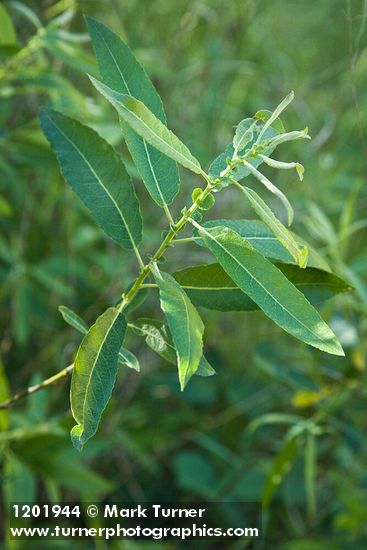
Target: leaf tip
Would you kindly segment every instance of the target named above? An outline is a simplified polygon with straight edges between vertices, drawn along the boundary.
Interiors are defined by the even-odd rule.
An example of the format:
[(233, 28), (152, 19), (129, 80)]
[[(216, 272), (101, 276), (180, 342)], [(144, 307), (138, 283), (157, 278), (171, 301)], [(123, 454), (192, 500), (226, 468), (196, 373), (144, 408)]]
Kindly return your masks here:
[(72, 443), (75, 449), (81, 452), (83, 449), (85, 442), (82, 437), (83, 430), (81, 426), (79, 425), (75, 425), (72, 429), (70, 433)]
[(303, 165), (299, 163), (296, 163), (296, 169), (298, 176), (301, 182), (302, 180), (303, 182), (304, 172), (305, 170)]
[(342, 357), (345, 357), (345, 352), (341, 344), (337, 338), (335, 336), (334, 345), (334, 349), (332, 353), (334, 355)]
[(87, 14), (83, 14), (83, 18), (87, 25), (92, 25), (96, 24), (97, 25), (101, 23), (95, 19), (91, 16)]
[(340, 342), (337, 337), (327, 324), (329, 331), (328, 337), (324, 341), (322, 344), (314, 346), (322, 351), (334, 356), (345, 357), (345, 352)]
[(179, 372), (179, 376), (180, 390), (182, 392), (184, 391), (186, 387), (189, 380), (189, 377), (185, 376), (187, 375), (181, 376), (181, 372)]
[(299, 267), (303, 269), (307, 267), (307, 266), (309, 251), (307, 246), (303, 246), (299, 251), (297, 264), (298, 262)]
[(49, 109), (43, 106), (44, 107), (39, 108), (39, 117), (41, 122), (41, 126), (45, 120), (50, 111)]
[(88, 73), (86, 73), (87, 76), (93, 85), (94, 86), (98, 89), (98, 85), (102, 84), (101, 83), (101, 82), (90, 74)]
[(187, 368), (182, 368), (182, 362), (181, 365), (179, 360), (178, 362), (178, 373), (180, 388), (181, 392), (183, 392), (192, 376), (197, 369), (196, 368), (194, 372), (189, 372)]

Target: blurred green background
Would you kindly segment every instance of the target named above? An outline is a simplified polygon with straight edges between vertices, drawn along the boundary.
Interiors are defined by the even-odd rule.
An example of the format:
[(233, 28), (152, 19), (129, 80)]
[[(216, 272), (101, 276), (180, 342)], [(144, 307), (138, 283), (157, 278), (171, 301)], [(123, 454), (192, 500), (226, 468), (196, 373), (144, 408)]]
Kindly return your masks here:
[[(131, 336), (128, 345), (141, 361), (142, 373), (121, 368), (113, 395), (97, 435), (79, 455), (70, 444), (69, 380), (0, 413), (2, 519), (1, 531), (5, 538), (8, 502), (17, 501), (79, 502), (88, 500), (143, 501), (260, 501), (268, 490), (269, 502), (265, 515), (266, 540), (227, 548), (269, 548), (279, 550), (365, 549), (367, 537), (367, 442), (366, 438), (367, 266), (367, 206), (366, 179), (367, 61), (366, 34), (367, 2), (363, 0), (226, 0), (112, 0), (0, 2), (0, 400), (57, 372), (71, 362), (81, 337), (65, 324), (56, 308), (62, 303), (76, 310), (89, 324), (118, 297), (135, 276), (135, 263), (96, 227), (60, 175), (58, 165), (39, 128), (38, 108), (48, 104), (93, 126), (118, 149), (135, 177), (114, 113), (91, 86), (85, 72), (98, 75), (82, 16), (88, 13), (111, 27), (127, 41), (153, 80), (165, 104), (169, 124), (206, 167), (231, 139), (234, 125), (261, 108), (273, 109), (292, 88), (297, 97), (283, 117), (288, 129), (308, 127), (313, 140), (286, 145), (276, 158), (301, 161), (306, 169), (304, 182), (296, 184), (294, 174), (277, 171), (274, 182), (287, 192), (295, 208), (295, 230), (313, 244), (338, 273), (352, 283), (356, 290), (326, 303), (321, 312), (338, 335), (346, 351), (346, 359), (320, 353), (286, 335), (259, 312), (221, 314), (202, 310), (206, 326), (206, 355), (218, 373), (210, 378), (194, 377), (183, 394), (179, 390), (176, 369), (152, 353), (140, 338)], [(144, 254), (156, 249), (165, 218), (136, 177), (135, 183), (145, 219)], [(231, 191), (221, 194), (209, 217), (252, 217), (245, 204)], [(202, 260), (203, 249), (188, 246), (170, 254), (167, 268), (191, 265)], [(177, 215), (198, 181), (187, 172), (182, 172), (182, 190), (175, 204)], [(180, 543), (130, 543), (114, 541), (112, 549), (180, 548)], [(157, 316), (157, 297), (153, 295), (135, 315)], [(292, 453), (283, 445), (290, 430), (300, 430), (299, 445)], [(30, 542), (3, 542), (6, 548), (33, 547)], [(92, 543), (73, 543), (73, 547), (94, 547)], [(217, 548), (210, 541), (202, 548)]]

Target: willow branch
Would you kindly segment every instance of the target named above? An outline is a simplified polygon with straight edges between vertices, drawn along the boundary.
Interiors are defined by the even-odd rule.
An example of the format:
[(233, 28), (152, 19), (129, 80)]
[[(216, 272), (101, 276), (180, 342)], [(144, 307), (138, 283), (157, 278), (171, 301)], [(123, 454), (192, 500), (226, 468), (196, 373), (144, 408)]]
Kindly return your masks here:
[(74, 364), (72, 364), (67, 367), (56, 374), (38, 384), (31, 386), (26, 389), (19, 392), (14, 395), (0, 404), (0, 410), (9, 408), (17, 402), (28, 396), (57, 383), (67, 377), (72, 371), (74, 367)]
[[(172, 225), (167, 235), (153, 256), (147, 264), (142, 266), (142, 269), (134, 284), (125, 296), (124, 294), (120, 307), (120, 311), (123, 311), (142, 287), (153, 287), (149, 284), (143, 285), (144, 281), (151, 272), (153, 267), (171, 245), (177, 234), (188, 222), (192, 215), (211, 192), (215, 186), (207, 175), (207, 186), (192, 204), (185, 212), (176, 224)], [(36, 385), (30, 387), (16, 394), (0, 404), (0, 409), (7, 409), (20, 400), (40, 390), (47, 388), (52, 385), (57, 383), (67, 377), (73, 371), (74, 365), (73, 363), (53, 376)]]

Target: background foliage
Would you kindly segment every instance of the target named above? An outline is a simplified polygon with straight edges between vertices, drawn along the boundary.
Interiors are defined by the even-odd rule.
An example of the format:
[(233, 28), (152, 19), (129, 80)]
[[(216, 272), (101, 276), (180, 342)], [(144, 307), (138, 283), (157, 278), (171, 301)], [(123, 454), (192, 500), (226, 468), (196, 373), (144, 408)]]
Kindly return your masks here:
[[(293, 160), (293, 150), (306, 169), (304, 182), (296, 184), (294, 175), (282, 172), (275, 183), (286, 188), (296, 210), (296, 232), (303, 234), (357, 290), (325, 304), (322, 314), (338, 335), (346, 351), (346, 359), (324, 355), (288, 337), (257, 312), (217, 314), (206, 310), (206, 355), (218, 372), (215, 377), (192, 380), (183, 394), (179, 391), (176, 369), (149, 351), (138, 337), (128, 343), (144, 365), (142, 374), (121, 368), (112, 400), (96, 437), (80, 456), (71, 446), (68, 432), (72, 425), (68, 403), (68, 382), (38, 394), (10, 411), (0, 412), (1, 470), (3, 507), (10, 501), (43, 499), (73, 501), (93, 499), (132, 500), (262, 500), (268, 505), (266, 547), (288, 550), (312, 548), (363, 549), (366, 538), (367, 494), (365, 428), (367, 327), (366, 246), (366, 137), (367, 94), (364, 86), (367, 61), (365, 25), (367, 13), (365, 0), (298, 0), (189, 1), (87, 0), (78, 2), (66, 1), (3, 2), (13, 22), (15, 34), (2, 13), (0, 40), (0, 249), (1, 349), (0, 398), (53, 374), (70, 363), (81, 337), (64, 324), (57, 308), (61, 302), (79, 312), (90, 324), (133, 279), (134, 269), (128, 255), (103, 236), (61, 178), (57, 164), (39, 128), (38, 108), (45, 104), (86, 121), (116, 146), (131, 167), (114, 113), (81, 74), (82, 70), (99, 77), (81, 14), (89, 14), (108, 24), (128, 42), (154, 81), (164, 101), (169, 124), (205, 166), (228, 144), (233, 124), (263, 108), (272, 108), (293, 88), (297, 98), (284, 117), (288, 127), (309, 126), (312, 142), (288, 146), (282, 160)], [(146, 252), (159, 244), (156, 228), (165, 226), (162, 211), (148, 200), (143, 184), (135, 181), (141, 203), (152, 204), (144, 219)], [(210, 217), (252, 217), (244, 202), (240, 203), (233, 192), (224, 194)], [(284, 445), (289, 430), (304, 430), (300, 446), (291, 452)], [(190, 197), (196, 178), (185, 171), (180, 202)], [(185, 265), (201, 262), (203, 250), (186, 248)], [(182, 250), (170, 254), (169, 261), (179, 268)], [(176, 548), (174, 544), (155, 543), (154, 548)], [(154, 296), (148, 301), (153, 315), (157, 311)], [(115, 542), (112, 548), (136, 548)]]

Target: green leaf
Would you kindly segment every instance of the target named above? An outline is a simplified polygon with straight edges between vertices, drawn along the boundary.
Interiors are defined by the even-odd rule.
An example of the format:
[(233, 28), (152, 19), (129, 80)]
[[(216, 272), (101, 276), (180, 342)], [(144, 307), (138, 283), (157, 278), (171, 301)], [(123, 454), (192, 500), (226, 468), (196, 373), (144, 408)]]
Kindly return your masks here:
[[(86, 17), (88, 28), (97, 58), (100, 72), (104, 82), (112, 89), (122, 93), (130, 95), (143, 102), (162, 123), (166, 124), (166, 118), (162, 102), (157, 92), (143, 68), (139, 63), (130, 49), (112, 30), (90, 17)], [(161, 206), (170, 204), (178, 192), (180, 184), (178, 169), (176, 163), (158, 151), (137, 134), (125, 121), (121, 119), (121, 125), (126, 142), (135, 164), (152, 198)]]
[[(159, 320), (143, 318), (136, 320), (133, 325), (128, 324), (136, 333), (145, 337), (147, 345), (156, 353), (168, 362), (176, 366), (177, 364), (177, 358), (176, 351), (169, 328), (165, 323)], [(195, 374), (201, 376), (211, 376), (216, 373), (203, 354), (200, 360), (199, 367)]]
[[(220, 177), (223, 170), (225, 170), (228, 166), (227, 161), (231, 159), (235, 156), (235, 148), (232, 142), (230, 143), (225, 150), (225, 151), (215, 158), (209, 168), (209, 174), (212, 179), (215, 179)], [(245, 166), (241, 164), (232, 169), (231, 176), (235, 181), (239, 181), (247, 176), (252, 172)], [(279, 133), (274, 127), (268, 127), (264, 133), (263, 140), (266, 140), (266, 143), (273, 138), (277, 137)], [(253, 139), (246, 145), (250, 149), (255, 143), (260, 131), (262, 130), (263, 124), (259, 121), (257, 126), (254, 126)], [(251, 163), (252, 167), (258, 168), (264, 161), (258, 154), (256, 157), (249, 157), (247, 160)], [(263, 145), (263, 152), (269, 155), (274, 151), (275, 147), (270, 144), (268, 145)], [(229, 185), (230, 180), (224, 179), (218, 189)]]
[[(268, 121), (272, 115), (272, 111), (264, 109), (260, 110), (255, 113), (254, 118), (263, 122), (264, 123)], [(272, 126), (277, 132), (281, 134), (285, 132), (285, 129), (283, 123), (280, 118), (278, 118), (272, 122)]]
[(91, 76), (91, 81), (95, 87), (115, 108), (124, 121), (137, 133), (153, 146), (164, 154), (195, 173), (205, 175), (198, 160), (191, 154), (189, 150), (143, 103), (130, 95), (122, 94), (111, 89)]
[[(69, 308), (62, 305), (58, 308), (66, 322), (77, 330), (84, 335), (88, 333), (89, 327), (82, 318)], [(132, 352), (121, 346), (118, 357), (118, 361), (120, 365), (125, 365), (139, 372), (140, 368), (139, 361)]]
[(257, 139), (258, 142), (260, 142), (266, 131), (270, 127), (274, 124), (277, 124), (277, 120), (285, 108), (293, 101), (294, 97), (294, 93), (292, 90), (281, 102), (271, 114), (269, 117), (265, 117), (265, 123)]
[(80, 451), (87, 440), (96, 433), (101, 415), (111, 396), (117, 373), (119, 351), (122, 345), (126, 329), (126, 322), (124, 317), (117, 308), (111, 307), (100, 316), (83, 339), (76, 356), (71, 385), (71, 403), (72, 413), (77, 423), (71, 431), (72, 444)]
[(82, 318), (69, 308), (66, 306), (60, 305), (58, 309), (66, 323), (67, 323), (80, 332), (84, 334), (87, 334), (89, 327)]
[(90, 211), (93, 218), (108, 235), (119, 244), (127, 249), (136, 248), (142, 237), (142, 222), (139, 205), (131, 180), (122, 161), (111, 146), (94, 131), (79, 122), (60, 113), (50, 110), (41, 110), (41, 123), (45, 134), (58, 158), (64, 177)]
[(287, 439), (273, 463), (272, 467), (265, 484), (262, 495), (262, 505), (264, 509), (268, 509), (271, 500), (275, 491), (289, 471), (295, 460), (299, 449), (299, 436), (295, 435)]
[(140, 365), (138, 360), (136, 356), (130, 351), (124, 347), (121, 347), (119, 353), (119, 363), (127, 366), (132, 369), (138, 371), (136, 372), (140, 372)]
[(283, 134), (278, 135), (271, 139), (269, 146), (273, 149), (275, 148), (282, 143), (302, 139), (311, 139), (311, 138), (308, 134), (308, 130), (307, 126), (304, 130), (300, 131), (294, 131)]
[(181, 390), (183, 390), (191, 377), (197, 371), (203, 352), (203, 344), (202, 340), (204, 329), (203, 323), (197, 311), (189, 299), (187, 295), (170, 274), (155, 272), (155, 279), (160, 291), (160, 298), (161, 306), (167, 318), (177, 355), (178, 367)]
[(202, 339), (204, 330), (204, 325), (197, 311), (189, 299), (187, 295), (171, 275), (156, 270), (155, 279), (160, 291), (160, 300), (162, 309), (165, 313), (175, 346), (177, 355), (179, 378), (181, 389), (182, 391), (193, 374), (197, 371), (203, 352), (203, 343)]
[(242, 291), (217, 262), (212, 264), (189, 267), (180, 271), (173, 273), (173, 276), (187, 294), (194, 305), (198, 307), (204, 307), (208, 309), (223, 311), (240, 311), (257, 309), (257, 305), (246, 295)]
[(1, 30), (0, 37), (0, 45), (14, 45), (17, 43), (17, 39), (12, 21), (4, 5), (0, 2), (0, 26)]
[(256, 123), (253, 117), (244, 119), (237, 125), (235, 134), (233, 140), (233, 144), (235, 155), (245, 149), (247, 145), (253, 141), (254, 127)]
[[(236, 220), (218, 219), (216, 220), (210, 220), (202, 224), (205, 228), (224, 226), (234, 230), (248, 241), (259, 252), (264, 256), (276, 261), (289, 264), (296, 264), (295, 260), (270, 229), (262, 222), (258, 220), (248, 220), (244, 219)], [(307, 245), (309, 252), (307, 266), (330, 272), (330, 267), (327, 263), (313, 248), (294, 232), (290, 232), (292, 236), (300, 248)], [(194, 229), (193, 235), (198, 236), (198, 229)], [(198, 237), (197, 244), (204, 245)]]
[[(223, 311), (249, 311), (259, 309), (258, 305), (244, 293), (218, 263), (189, 267), (174, 273), (173, 277), (185, 291), (194, 305), (198, 307), (204, 307), (208, 309)], [(276, 264), (278, 268), (305, 296), (313, 304), (319, 304), (337, 294), (351, 289), (347, 283), (335, 275), (312, 268), (302, 269), (295, 266), (283, 264)]]
[(200, 360), (198, 369), (197, 370), (195, 374), (200, 376), (205, 377), (211, 376), (215, 374), (215, 370), (214, 369), (210, 364), (204, 355), (203, 355)]
[[(249, 162), (243, 160), (244, 167), (247, 167), (251, 174), (271, 192), (276, 195), (283, 204), (287, 213), (288, 225), (291, 225), (293, 221), (294, 215), (293, 209), (289, 201), (282, 191), (277, 187), (263, 174), (259, 171)], [(260, 155), (263, 161), (265, 157), (262, 155)]]
[(307, 263), (307, 258), (308, 254), (307, 247), (300, 247), (297, 243), (292, 234), (276, 217), (272, 211), (257, 193), (252, 189), (238, 185), (238, 188), (242, 191), (250, 205), (261, 219), (271, 230), (281, 243), (290, 253), (300, 267), (305, 267)]
[[(205, 211), (209, 210), (213, 207), (215, 203), (215, 199), (213, 194), (210, 194), (206, 196), (206, 198), (202, 201), (201, 201), (199, 205), (199, 209)], [(193, 192), (192, 193), (192, 198), (193, 202), (196, 202), (198, 198), (202, 193), (202, 189), (200, 188), (195, 188)]]
[(318, 305), (339, 294), (351, 291), (353, 288), (348, 282), (334, 274), (318, 269), (310, 267), (304, 268), (300, 268), (294, 265), (288, 265), (276, 264), (288, 280), (293, 284), (304, 294), (308, 301), (314, 305)]
[(211, 251), (227, 273), (242, 290), (259, 305), (266, 315), (286, 331), (297, 338), (315, 347), (332, 354), (339, 355), (344, 355), (342, 348), (334, 334), (322, 319), (318, 313), (297, 288), (283, 275), (281, 271), (259, 253), (243, 238), (231, 229), (220, 227), (208, 230), (204, 228), (199, 232), (206, 245)]
[(168, 326), (163, 321), (152, 319), (142, 318), (134, 321), (133, 325), (128, 325), (139, 335), (144, 336), (147, 344), (152, 350), (168, 362), (177, 366), (177, 359), (176, 352)]
[(301, 182), (303, 180), (304, 172), (304, 166), (299, 163), (295, 162), (285, 162), (279, 161), (267, 156), (260, 154), (260, 156), (267, 165), (273, 168), (283, 170), (290, 170), (295, 169), (297, 172), (298, 176)]

